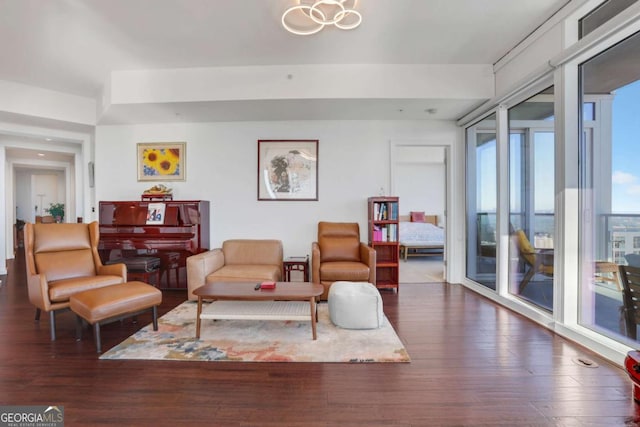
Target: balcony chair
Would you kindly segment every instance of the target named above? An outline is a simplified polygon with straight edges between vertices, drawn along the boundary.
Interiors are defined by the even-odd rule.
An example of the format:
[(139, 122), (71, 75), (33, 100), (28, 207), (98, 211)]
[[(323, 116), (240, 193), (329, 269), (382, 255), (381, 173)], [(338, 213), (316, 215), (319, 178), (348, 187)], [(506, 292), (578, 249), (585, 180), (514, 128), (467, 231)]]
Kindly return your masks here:
[(337, 281), (366, 282), (376, 284), (376, 251), (360, 241), (359, 227), (358, 223), (346, 223), (318, 222), (318, 240), (312, 243), (312, 282), (321, 284), (326, 288), (321, 297), (322, 301), (327, 299), (330, 286)]
[(26, 271), (29, 301), (36, 307), (35, 321), (39, 321), (41, 310), (50, 314), (50, 329), (52, 341), (56, 339), (55, 322), (55, 312), (68, 310), (70, 305), (70, 295), (79, 292), (126, 282), (127, 272), (125, 264), (103, 265), (97, 251), (97, 246), (99, 239), (99, 229), (97, 221), (89, 224), (78, 223), (54, 224), (40, 223), (36, 224), (26, 223), (24, 237)]
[(519, 285), (519, 293), (521, 294), (534, 276), (537, 273), (552, 277), (554, 273), (554, 265), (553, 267), (554, 257), (553, 250), (549, 249), (536, 250), (531, 244), (524, 231), (520, 229), (515, 232), (515, 240), (520, 258), (525, 264), (525, 268), (529, 267)]
[(640, 321), (640, 267), (619, 265), (619, 275), (622, 283), (623, 291), (623, 307), (622, 307), (626, 333), (626, 336), (636, 341), (637, 325)]

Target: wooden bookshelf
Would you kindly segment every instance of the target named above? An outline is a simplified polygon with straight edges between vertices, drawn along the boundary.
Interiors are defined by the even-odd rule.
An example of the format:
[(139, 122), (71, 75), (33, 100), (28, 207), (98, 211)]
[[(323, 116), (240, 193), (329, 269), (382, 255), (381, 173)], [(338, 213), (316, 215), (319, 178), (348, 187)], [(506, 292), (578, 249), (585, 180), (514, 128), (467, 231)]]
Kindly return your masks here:
[(399, 197), (368, 197), (368, 241), (369, 245), (376, 250), (376, 286), (380, 289), (399, 289)]

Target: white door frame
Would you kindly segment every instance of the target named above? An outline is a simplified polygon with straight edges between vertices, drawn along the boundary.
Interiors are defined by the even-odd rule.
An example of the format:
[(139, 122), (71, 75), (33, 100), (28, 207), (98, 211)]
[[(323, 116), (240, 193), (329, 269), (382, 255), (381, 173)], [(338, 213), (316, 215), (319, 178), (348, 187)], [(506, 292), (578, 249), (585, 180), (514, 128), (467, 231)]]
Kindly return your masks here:
[(391, 194), (396, 194), (397, 152), (398, 148), (403, 147), (420, 147), (443, 148), (445, 160), (445, 208), (444, 212), (445, 236), (445, 240), (443, 257), (444, 263), (444, 280), (451, 282), (456, 283), (460, 280), (456, 275), (452, 274), (452, 270), (457, 263), (447, 262), (452, 259), (452, 254), (455, 250), (452, 244), (454, 240), (455, 220), (454, 216), (452, 215), (454, 202), (450, 189), (455, 188), (453, 184), (454, 155), (453, 144), (456, 141), (448, 142), (443, 138), (439, 140), (390, 140), (390, 186)]

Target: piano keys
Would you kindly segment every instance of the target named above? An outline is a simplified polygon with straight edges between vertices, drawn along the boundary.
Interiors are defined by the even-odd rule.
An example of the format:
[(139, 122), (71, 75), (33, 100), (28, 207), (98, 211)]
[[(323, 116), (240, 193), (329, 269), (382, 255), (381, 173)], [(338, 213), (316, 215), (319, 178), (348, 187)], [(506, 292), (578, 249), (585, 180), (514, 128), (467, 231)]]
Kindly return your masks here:
[(166, 205), (163, 224), (147, 224), (147, 219), (149, 204), (159, 202), (141, 201), (99, 201), (99, 221), (100, 237), (98, 250), (103, 263), (120, 259), (141, 256), (155, 256), (160, 258), (160, 289), (186, 289), (186, 257), (209, 250), (210, 233), (209, 226), (209, 201), (185, 201), (171, 200), (160, 202)]

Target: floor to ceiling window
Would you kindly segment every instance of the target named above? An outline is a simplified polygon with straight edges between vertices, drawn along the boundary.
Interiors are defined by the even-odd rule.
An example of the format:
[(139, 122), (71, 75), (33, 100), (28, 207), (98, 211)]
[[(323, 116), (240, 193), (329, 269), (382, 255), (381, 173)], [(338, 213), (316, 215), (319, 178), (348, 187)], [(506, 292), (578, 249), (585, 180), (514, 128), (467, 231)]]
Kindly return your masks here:
[(555, 187), (554, 172), (554, 91), (553, 86), (509, 109), (509, 213), (510, 247), (509, 284), (510, 292), (536, 305), (548, 310), (553, 310), (554, 245), (553, 240), (555, 227), (554, 204)]
[(466, 264), (467, 278), (495, 290), (496, 286), (496, 230), (497, 184), (496, 115), (492, 115), (467, 129), (466, 161), (467, 165), (467, 247)]
[(635, 311), (629, 318), (624, 315), (634, 308), (623, 301), (621, 284), (616, 275), (618, 265), (640, 265), (640, 184), (640, 169), (638, 165), (640, 152), (640, 32), (632, 36), (583, 63), (580, 68), (583, 101), (591, 101), (593, 113), (583, 109), (582, 119), (583, 129), (580, 147), (582, 220), (580, 230), (581, 264), (580, 297), (580, 323), (612, 338), (632, 343), (638, 340), (635, 330)]
[[(563, 36), (555, 40), (557, 49), (535, 76), (526, 76), (524, 86), (514, 85), (511, 93), (509, 83), (517, 81), (511, 63), (523, 64), (518, 55), (498, 67), (501, 91), (475, 116), (465, 117), (466, 201), (466, 281), (473, 290), (479, 284), (498, 292), (482, 292), (487, 296), (541, 323), (547, 324), (560, 333), (620, 363), (629, 348), (638, 348), (640, 339), (640, 189), (640, 0), (608, 0), (594, 3), (594, 9), (585, 15), (583, 9), (570, 12), (558, 26), (559, 32), (546, 31), (545, 37), (531, 41), (535, 54), (521, 56), (525, 61), (538, 59), (542, 48), (553, 47), (553, 38), (560, 32)], [(625, 286), (634, 268), (637, 275), (635, 293), (627, 292)], [(579, 30), (573, 35), (561, 32), (577, 26)]]

